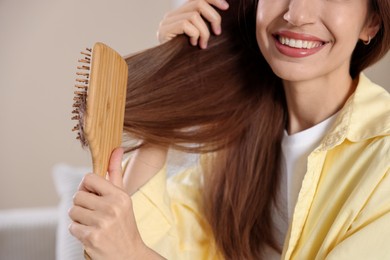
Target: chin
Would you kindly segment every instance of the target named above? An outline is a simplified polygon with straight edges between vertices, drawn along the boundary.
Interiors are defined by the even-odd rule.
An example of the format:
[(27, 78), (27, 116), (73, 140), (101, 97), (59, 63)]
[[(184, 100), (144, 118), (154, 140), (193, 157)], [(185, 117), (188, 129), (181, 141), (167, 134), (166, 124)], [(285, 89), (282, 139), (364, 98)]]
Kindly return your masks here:
[(318, 73), (316, 73), (309, 68), (303, 67), (298, 64), (294, 63), (291, 63), (285, 64), (285, 62), (281, 62), (282, 64), (278, 62), (273, 64), (271, 62), (270, 65), (274, 73), (280, 78), (285, 81), (304, 81), (312, 79), (316, 77)]

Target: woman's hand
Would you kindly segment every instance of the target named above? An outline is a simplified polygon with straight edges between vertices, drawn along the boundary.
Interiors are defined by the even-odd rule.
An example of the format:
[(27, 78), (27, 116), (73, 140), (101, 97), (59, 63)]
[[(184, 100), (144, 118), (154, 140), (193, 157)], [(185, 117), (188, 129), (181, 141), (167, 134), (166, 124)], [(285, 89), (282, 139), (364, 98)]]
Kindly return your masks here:
[(170, 40), (180, 34), (187, 34), (190, 38), (190, 43), (195, 47), (199, 42), (199, 47), (203, 49), (207, 48), (207, 44), (210, 36), (210, 32), (207, 26), (206, 22), (210, 22), (213, 33), (217, 35), (221, 34), (221, 17), (215, 9), (216, 8), (223, 10), (228, 9), (228, 3), (224, 0), (188, 0), (186, 3), (177, 9), (167, 13), (161, 22), (157, 34), (159, 42), (163, 43)]
[(128, 194), (124, 191), (123, 187), (121, 163), (123, 154), (123, 150), (119, 148), (113, 151), (110, 161), (107, 179), (94, 174), (89, 174), (85, 176), (80, 185), (79, 190), (74, 197), (74, 205), (69, 211), (69, 216), (73, 221), (69, 227), (70, 233), (81, 241), (89, 255), (93, 260), (106, 259), (141, 259), (141, 257), (149, 257), (146, 259), (163, 259), (144, 244), (141, 238), (136, 225), (132, 207), (132, 201)]

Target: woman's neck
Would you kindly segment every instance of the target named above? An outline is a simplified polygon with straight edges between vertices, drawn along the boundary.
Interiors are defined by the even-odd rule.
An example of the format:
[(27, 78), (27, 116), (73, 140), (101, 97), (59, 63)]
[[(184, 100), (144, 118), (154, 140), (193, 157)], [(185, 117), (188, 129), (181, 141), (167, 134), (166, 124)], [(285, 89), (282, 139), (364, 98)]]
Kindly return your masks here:
[(288, 118), (287, 131), (289, 134), (293, 134), (309, 128), (319, 123), (328, 118), (340, 110), (350, 96), (355, 91), (357, 84), (357, 80), (353, 81), (349, 74), (345, 74), (338, 75), (334, 73), (323, 77), (310, 80), (297, 82), (285, 81), (283, 83), (286, 95), (288, 111)]

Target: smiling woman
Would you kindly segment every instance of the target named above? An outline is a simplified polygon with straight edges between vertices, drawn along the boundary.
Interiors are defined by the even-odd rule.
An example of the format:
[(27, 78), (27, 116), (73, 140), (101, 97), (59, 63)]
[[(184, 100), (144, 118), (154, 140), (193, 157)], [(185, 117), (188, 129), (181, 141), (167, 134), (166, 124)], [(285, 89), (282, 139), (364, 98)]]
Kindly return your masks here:
[[(143, 145), (126, 165), (124, 183), (118, 179), (120, 150), (113, 152), (109, 181), (88, 177), (82, 183), (70, 215), (73, 220), (70, 230), (96, 258), (138, 257), (148, 253), (151, 259), (304, 259), (389, 259), (390, 255), (386, 244), (390, 236), (390, 95), (381, 87), (371, 82), (362, 71), (384, 56), (390, 48), (390, 2), (386, 0), (331, 1), (315, 0), (246, 0), (226, 2), (222, 0), (192, 0), (166, 15), (160, 26), (159, 38), (164, 44), (128, 58), (129, 78), (125, 118), (125, 131), (130, 137), (141, 140)], [(166, 180), (166, 153), (168, 147), (203, 154), (199, 166)]]

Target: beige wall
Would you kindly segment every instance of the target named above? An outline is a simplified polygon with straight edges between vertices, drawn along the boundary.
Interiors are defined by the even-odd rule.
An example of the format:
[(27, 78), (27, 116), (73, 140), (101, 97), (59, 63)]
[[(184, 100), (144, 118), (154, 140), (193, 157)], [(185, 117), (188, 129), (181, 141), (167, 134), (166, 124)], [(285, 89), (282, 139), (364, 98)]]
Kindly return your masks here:
[(54, 205), (58, 199), (53, 186), (51, 170), (55, 163), (64, 162), (74, 165), (89, 165), (88, 153), (82, 150), (71, 129), (75, 124), (70, 120), (76, 68), (79, 52), (86, 47), (91, 47), (95, 41), (105, 42), (124, 55), (158, 44), (155, 36), (158, 24), (165, 12), (171, 8), (171, 0), (61, 0), (57, 1), (47, 0), (0, 0), (0, 166), (0, 208), (6, 208)]
[[(156, 44), (155, 33), (159, 22), (163, 15), (171, 6), (171, 0), (62, 0), (58, 1), (44, 0), (0, 0), (0, 166), (0, 208), (30, 207), (55, 205), (58, 199), (53, 186), (51, 170), (56, 163), (63, 162), (75, 165), (89, 165), (89, 153), (82, 151), (71, 130), (74, 124), (70, 119), (75, 73), (80, 50), (91, 45), (97, 41), (105, 42), (124, 55)], [(383, 85), (389, 85), (390, 76), (388, 72), (390, 65), (389, 54), (376, 70), (370, 71), (370, 75)]]

